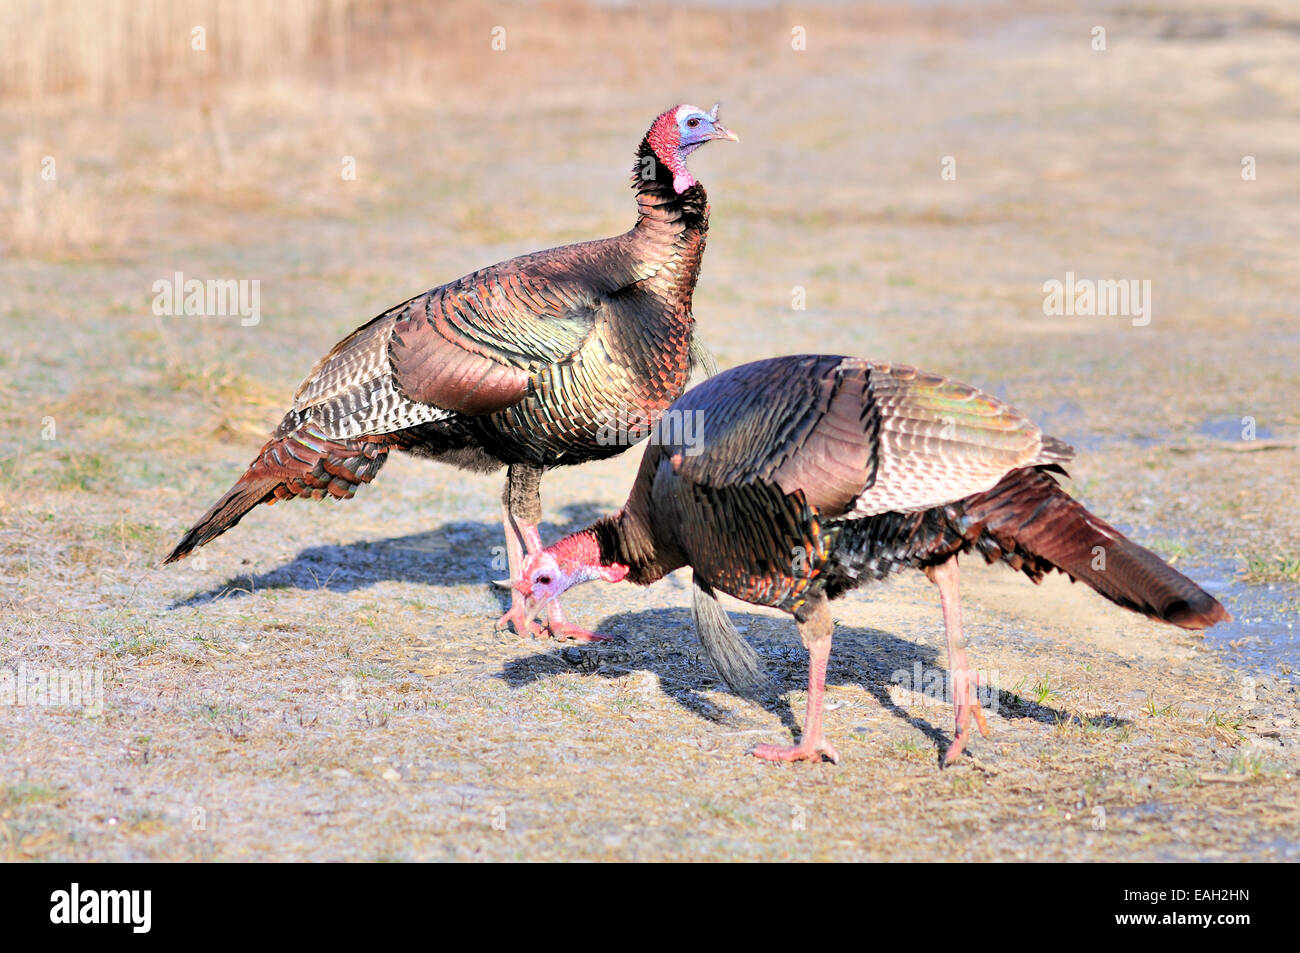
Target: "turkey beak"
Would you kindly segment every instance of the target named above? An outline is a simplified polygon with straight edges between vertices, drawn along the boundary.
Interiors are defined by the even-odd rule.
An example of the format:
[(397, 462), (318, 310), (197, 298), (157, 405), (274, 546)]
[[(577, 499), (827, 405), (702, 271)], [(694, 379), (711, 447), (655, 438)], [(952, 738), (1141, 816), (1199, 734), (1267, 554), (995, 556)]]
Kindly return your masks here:
[(735, 142), (739, 142), (739, 137), (733, 132), (729, 130), (718, 122), (718, 115), (721, 104), (716, 102), (709, 114), (709, 119), (713, 126), (713, 132), (707, 137), (710, 139), (726, 139)]
[(537, 621), (547, 607), (556, 597), (556, 595), (550, 595), (543, 599), (534, 601), (533, 597), (527, 597), (525, 602), (526, 620), (527, 624), (531, 624)]

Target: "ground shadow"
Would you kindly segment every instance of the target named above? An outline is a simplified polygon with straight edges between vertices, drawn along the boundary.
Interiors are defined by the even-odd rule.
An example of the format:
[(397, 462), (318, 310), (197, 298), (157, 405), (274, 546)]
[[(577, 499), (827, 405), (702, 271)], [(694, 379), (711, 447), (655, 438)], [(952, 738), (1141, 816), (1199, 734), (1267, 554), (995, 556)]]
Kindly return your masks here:
[[(642, 610), (606, 617), (597, 629), (616, 638), (615, 642), (580, 646), (571, 644), (506, 662), (499, 677), (514, 688), (575, 670), (614, 680), (641, 671), (655, 674), (663, 692), (687, 710), (713, 723), (729, 723), (729, 716), (710, 702), (705, 692), (723, 687), (696, 638), (689, 609)], [(946, 659), (941, 652), (876, 628), (836, 626), (834, 646), (827, 672), (827, 686), (858, 684), (888, 712), (922, 732), (943, 753), (952, 740), (951, 733), (896, 704), (890, 694), (891, 684), (908, 682), (899, 676), (915, 672), (917, 662), (924, 671), (946, 670)], [(769, 686), (752, 702), (777, 715), (793, 737), (799, 733), (790, 693), (799, 692), (800, 716), (807, 683), (807, 655), (790, 620), (732, 611), (731, 619), (761, 657), (770, 678)], [(1007, 719), (1027, 718), (1049, 724), (1078, 721), (1077, 716), (1042, 704), (1014, 691), (998, 689), (998, 714)], [(951, 726), (952, 708), (945, 702), (932, 709), (931, 717)], [(1109, 715), (1090, 720), (1094, 724), (1121, 725), (1124, 721)]]
[[(417, 582), (446, 586), (488, 582), (506, 577), (503, 528), (499, 522), (449, 522), (429, 531), (386, 539), (305, 548), (290, 562), (264, 573), (235, 576), (216, 586), (174, 602), (169, 608), (192, 607), (224, 599), (246, 597), (261, 589), (284, 588), (346, 592), (367, 588), (383, 581)], [(543, 541), (551, 541), (583, 527), (610, 510), (608, 506), (595, 503), (581, 503), (565, 506), (540, 528)]]

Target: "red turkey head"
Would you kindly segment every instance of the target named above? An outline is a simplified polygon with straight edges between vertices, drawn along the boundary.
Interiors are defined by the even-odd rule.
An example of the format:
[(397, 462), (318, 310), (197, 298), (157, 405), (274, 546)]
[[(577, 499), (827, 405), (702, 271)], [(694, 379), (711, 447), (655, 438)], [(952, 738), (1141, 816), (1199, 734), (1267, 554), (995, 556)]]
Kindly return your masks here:
[(673, 174), (673, 188), (679, 195), (696, 183), (687, 166), (686, 157), (706, 142), (719, 139), (738, 141), (738, 136), (718, 122), (719, 104), (715, 104), (712, 110), (708, 112), (690, 104), (682, 104), (666, 111), (656, 119), (647, 135), (647, 140), (658, 158)]
[(514, 585), (525, 598), (527, 615), (530, 621), (538, 617), (549, 603), (575, 585), (600, 580), (613, 583), (620, 581), (627, 575), (628, 567), (620, 564), (601, 565), (599, 546), (591, 533), (584, 532), (563, 539), (552, 546), (529, 555), (524, 561), (520, 579)]

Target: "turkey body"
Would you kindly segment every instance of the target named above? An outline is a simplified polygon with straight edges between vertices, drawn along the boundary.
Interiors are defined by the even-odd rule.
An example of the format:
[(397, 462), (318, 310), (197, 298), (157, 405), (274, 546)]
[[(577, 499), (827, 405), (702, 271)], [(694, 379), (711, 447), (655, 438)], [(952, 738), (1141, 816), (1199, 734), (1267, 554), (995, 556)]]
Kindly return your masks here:
[[(477, 471), (509, 467), (503, 506), (512, 577), (522, 551), (540, 546), (535, 527), (541, 516), (539, 485), (544, 470), (617, 455), (640, 435), (617, 430), (619, 419), (647, 419), (662, 411), (685, 390), (694, 356), (691, 301), (705, 245), (709, 210), (705, 189), (691, 178), (683, 182), (681, 160), (653, 143), (673, 134), (672, 110), (660, 117), (641, 144), (633, 174), (639, 215), (630, 231), (612, 238), (558, 247), (505, 261), (425, 292), (377, 316), (334, 346), (299, 386), (290, 409), (239, 481), (186, 533), (165, 561), (174, 562), (229, 529), (256, 505), (299, 497), (348, 499), (374, 478), (392, 450), (401, 450)], [(553, 634), (566, 623), (555, 613), (548, 633)], [(709, 138), (735, 138), (719, 125)]]
[(695, 445), (666, 430), (651, 439), (624, 510), (584, 530), (550, 548), (562, 576), (582, 553), (601, 564), (626, 567), (626, 579), (645, 585), (684, 565), (695, 570), (697, 628), (713, 662), (729, 685), (745, 691), (759, 681), (756, 660), (712, 601), (714, 590), (793, 614), (812, 656), (808, 719), (802, 747), (757, 751), (765, 757), (818, 758), (835, 752), (820, 736), (820, 699), (831, 630), (827, 601), (904, 568), (923, 570), (939, 585), (948, 638), (959, 734), (947, 756), (954, 759), (965, 743), (965, 719), (979, 714), (961, 632), (956, 576), (957, 557), (968, 552), (1023, 572), (1036, 582), (1053, 569), (1085, 582), (1111, 601), (1156, 619), (1189, 628), (1205, 628), (1228, 617), (1222, 606), (1190, 580), (1086, 510), (1054, 479), (1074, 452), (1007, 405), (968, 386), (909, 367), (832, 355), (806, 355), (765, 360), (726, 371), (692, 389), (669, 409), (664, 420), (694, 415)]
[[(648, 447), (628, 509), (642, 510), (655, 535), (655, 553), (702, 573), (709, 585), (750, 603), (797, 612), (814, 589), (833, 599), (853, 588), (905, 568), (923, 569), (973, 549), (989, 562), (1001, 561), (1037, 581), (1054, 568), (1084, 579), (1116, 603), (1172, 623), (1202, 629), (1222, 607), (1193, 584), (1153, 586), (1169, 567), (1130, 542), (1071, 498), (1054, 479), (1074, 452), (1005, 404), (966, 385), (906, 366), (835, 356), (808, 355), (762, 361), (725, 372), (689, 391), (668, 413), (699, 413), (698, 430), (707, 436), (702, 448), (660, 441)], [(641, 571), (658, 575), (666, 566), (656, 561)]]

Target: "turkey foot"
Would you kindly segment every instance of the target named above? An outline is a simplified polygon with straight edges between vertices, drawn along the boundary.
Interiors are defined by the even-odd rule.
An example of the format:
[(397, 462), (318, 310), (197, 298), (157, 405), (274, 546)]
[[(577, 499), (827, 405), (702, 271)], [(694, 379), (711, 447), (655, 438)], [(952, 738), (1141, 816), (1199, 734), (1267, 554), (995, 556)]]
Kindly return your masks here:
[(839, 753), (825, 738), (811, 739), (806, 736), (799, 744), (794, 746), (785, 746), (768, 744), (760, 745), (751, 750), (750, 754), (761, 759), (782, 762), (809, 761), (820, 763), (824, 758), (838, 765), (840, 758)]
[(840, 757), (835, 747), (823, 737), (823, 700), (826, 669), (831, 646), (833, 624), (824, 596), (820, 596), (812, 605), (806, 619), (798, 622), (800, 634), (809, 651), (809, 681), (804, 731), (800, 743), (794, 746), (760, 745), (748, 752), (761, 759), (785, 762), (804, 760), (820, 763), (823, 757), (838, 765)]
[[(964, 680), (966, 688), (963, 699), (955, 683), (954, 690), (956, 731), (954, 739), (944, 755), (944, 764), (952, 764), (960, 755), (970, 737), (969, 730), (971, 717), (973, 714), (980, 734), (986, 738), (990, 735), (976, 691), (976, 681), (973, 672), (966, 672)], [(962, 678), (962, 673), (953, 672), (954, 679)]]
[(520, 600), (512, 600), (512, 607), (496, 621), (495, 628), (499, 630), (513, 627), (514, 631), (521, 636), (530, 636), (541, 639), (550, 637), (549, 631), (540, 624), (529, 617)]
[(605, 642), (612, 641), (611, 637), (592, 632), (581, 627), (568, 622), (557, 599), (553, 599), (547, 604), (548, 622), (547, 628), (551, 636), (557, 640), (570, 639), (585, 642)]
[(541, 624), (534, 620), (535, 613), (527, 612), (525, 601), (515, 589), (512, 598), (512, 607), (496, 622), (496, 628), (501, 629), (512, 626), (517, 634), (540, 639), (553, 638), (558, 641), (569, 639), (584, 642), (603, 642), (612, 641), (611, 637), (592, 632), (568, 622), (557, 600), (551, 600), (546, 606), (548, 618), (546, 625)]
[(613, 641), (612, 637), (589, 631), (579, 626), (568, 623), (552, 623), (547, 627), (553, 638), (559, 640), (572, 639), (576, 641), (587, 642), (606, 642)]

